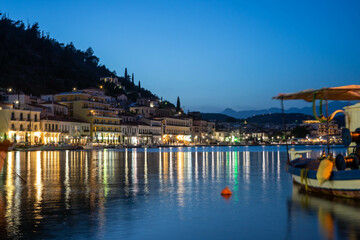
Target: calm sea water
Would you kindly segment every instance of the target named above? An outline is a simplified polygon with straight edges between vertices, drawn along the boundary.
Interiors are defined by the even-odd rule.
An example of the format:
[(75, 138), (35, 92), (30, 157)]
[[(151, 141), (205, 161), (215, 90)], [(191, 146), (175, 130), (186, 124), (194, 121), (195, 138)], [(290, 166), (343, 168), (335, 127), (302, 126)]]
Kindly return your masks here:
[[(8, 163), (0, 174), (0, 239), (269, 239), (360, 239), (360, 209), (358, 202), (340, 199), (326, 199), (301, 193), (293, 187), (291, 177), (286, 171), (286, 156), (285, 147), (272, 146), (270, 147), (217, 147), (109, 150), (87, 151), (58, 151), (14, 152), (8, 153)], [(225, 186), (229, 186), (234, 193), (227, 199), (219, 194)], [(311, 156), (319, 156), (324, 147), (304, 148), (313, 150)], [(332, 148), (335, 153), (346, 153), (344, 148)], [(14, 171), (20, 174), (25, 181), (15, 176)]]

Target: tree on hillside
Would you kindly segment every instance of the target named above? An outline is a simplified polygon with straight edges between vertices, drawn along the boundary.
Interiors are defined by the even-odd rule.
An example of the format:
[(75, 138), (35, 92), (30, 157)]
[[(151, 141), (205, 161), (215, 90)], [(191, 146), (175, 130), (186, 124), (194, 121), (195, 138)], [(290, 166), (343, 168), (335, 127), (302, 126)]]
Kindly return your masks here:
[[(22, 92), (38, 96), (41, 94), (51, 94), (68, 91), (75, 87), (79, 89), (95, 87), (99, 85), (99, 78), (109, 76), (117, 77), (122, 86), (128, 91), (132, 91), (138, 93), (145, 97), (156, 97), (150, 91), (143, 88), (138, 89), (137, 85), (133, 84), (125, 68), (125, 78), (116, 75), (115, 71), (112, 72), (103, 65), (100, 65), (99, 58), (94, 55), (94, 50), (90, 47), (84, 51), (75, 48), (74, 44), (71, 42), (67, 44), (61, 43), (39, 29), (39, 23), (25, 25), (22, 21), (14, 21), (5, 16), (0, 13), (0, 86), (4, 88), (15, 88)], [(121, 90), (115, 89), (111, 89), (111, 94), (117, 94)], [(113, 85), (108, 88), (114, 88)]]
[(180, 104), (180, 100), (179, 95), (177, 99), (176, 112), (180, 112), (181, 110)]
[(91, 64), (95, 66), (97, 66), (99, 62), (99, 58), (93, 55), (94, 53), (93, 49), (90, 46), (85, 52), (85, 62), (89, 64)]
[(139, 91), (141, 88), (141, 84), (139, 80), (138, 85)]
[(128, 80), (128, 77), (127, 68), (125, 67), (124, 79), (127, 80)]
[(291, 132), (292, 136), (294, 136), (296, 138), (304, 138), (309, 134), (310, 134), (309, 130), (306, 127), (302, 126), (298, 126), (294, 128)]
[(134, 73), (132, 73), (132, 84), (134, 84)]

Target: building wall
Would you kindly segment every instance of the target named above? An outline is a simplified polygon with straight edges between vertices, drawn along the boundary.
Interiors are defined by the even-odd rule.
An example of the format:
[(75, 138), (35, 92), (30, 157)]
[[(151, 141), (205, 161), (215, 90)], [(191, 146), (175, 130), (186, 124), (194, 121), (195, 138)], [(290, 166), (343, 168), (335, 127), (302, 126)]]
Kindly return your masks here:
[(90, 123), (82, 122), (61, 121), (59, 122), (60, 136), (60, 142), (67, 143), (77, 143), (84, 144), (90, 142)]
[(351, 106), (345, 107), (345, 118), (346, 128), (347, 128), (352, 132), (353, 132), (358, 128), (360, 128), (360, 103), (358, 103), (356, 104)]
[(59, 143), (60, 131), (59, 125), (59, 121), (53, 120), (42, 119), (41, 122), (41, 142), (44, 144), (55, 144)]
[(141, 115), (144, 117), (148, 118), (156, 115), (157, 109), (152, 107), (140, 106), (136, 106), (134, 107), (130, 107), (130, 112), (132, 112), (136, 114)]
[(26, 142), (26, 141), (30, 144), (32, 144), (40, 142), (40, 111), (34, 111), (18, 109), (0, 109), (0, 136), (2, 139), (6, 136), (11, 142)]
[(90, 92), (85, 92), (65, 94), (57, 95), (55, 100), (62, 100), (61, 104), (67, 104), (68, 107), (70, 107), (69, 112), (72, 112), (73, 117), (80, 119), (86, 122), (90, 123), (90, 136), (93, 141), (111, 143), (119, 143), (121, 139), (121, 125), (120, 127), (121, 119), (117, 115), (116, 111), (110, 108), (110, 103), (107, 102), (110, 98), (100, 94), (98, 91)]

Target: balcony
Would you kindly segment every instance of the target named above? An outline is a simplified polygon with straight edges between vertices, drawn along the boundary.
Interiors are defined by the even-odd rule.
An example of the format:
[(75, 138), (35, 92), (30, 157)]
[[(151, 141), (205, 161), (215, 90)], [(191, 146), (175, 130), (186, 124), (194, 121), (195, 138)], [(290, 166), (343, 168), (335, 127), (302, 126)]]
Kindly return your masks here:
[(121, 125), (121, 123), (117, 123), (107, 122), (102, 122), (94, 121), (93, 124), (102, 125), (113, 125), (117, 126)]
[(63, 132), (59, 129), (57, 129), (53, 128), (55, 129), (49, 128), (44, 128), (44, 130), (42, 131), (47, 132)]

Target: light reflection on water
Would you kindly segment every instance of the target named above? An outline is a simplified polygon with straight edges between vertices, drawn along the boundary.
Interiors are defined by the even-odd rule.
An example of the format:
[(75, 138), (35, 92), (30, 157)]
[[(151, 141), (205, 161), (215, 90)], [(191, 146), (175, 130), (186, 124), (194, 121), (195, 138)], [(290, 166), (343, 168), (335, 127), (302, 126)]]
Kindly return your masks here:
[[(152, 238), (207, 238), (211, 239), (228, 238), (265, 238), (270, 235), (274, 238), (302, 239), (307, 236), (311, 238), (331, 238), (329, 234), (323, 234), (322, 218), (317, 217), (321, 204), (308, 207), (296, 199), (304, 199), (303, 195), (292, 192), (291, 176), (285, 171), (286, 156), (284, 147), (273, 146), (269, 147), (214, 147), (104, 150), (94, 151), (62, 151), (12, 152), (8, 153), (8, 163), (0, 174), (0, 239), (13, 238), (33, 239), (54, 238), (131, 238), (135, 239)], [(338, 225), (337, 221), (324, 221), (336, 230), (335, 236), (348, 237), (350, 230), (346, 229), (347, 224)], [(233, 192), (232, 198), (225, 199), (220, 196), (220, 190), (229, 185)], [(314, 148), (314, 152), (307, 155), (316, 157), (322, 152), (322, 148)], [(25, 183), (12, 172), (17, 171), (27, 182)], [(356, 225), (350, 229), (352, 234), (360, 230)], [(335, 152), (344, 154), (345, 149), (335, 148)], [(336, 213), (331, 212), (332, 216), (336, 219)], [(304, 195), (307, 200), (311, 197)]]

